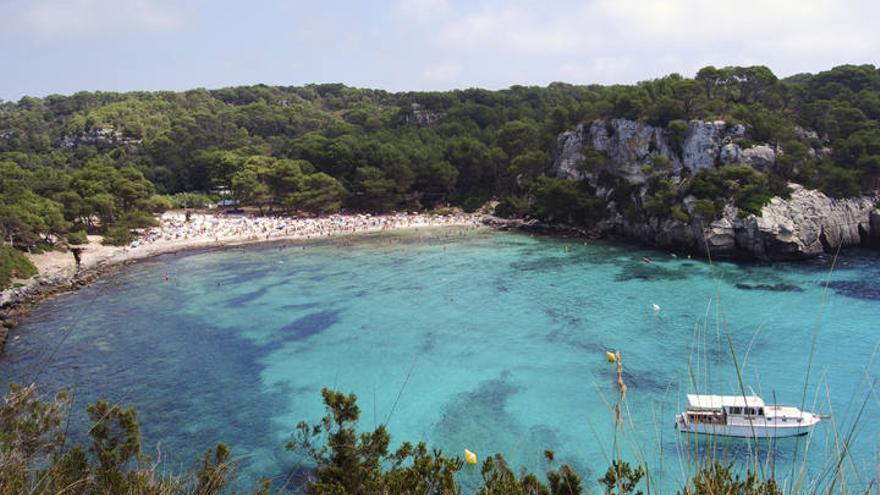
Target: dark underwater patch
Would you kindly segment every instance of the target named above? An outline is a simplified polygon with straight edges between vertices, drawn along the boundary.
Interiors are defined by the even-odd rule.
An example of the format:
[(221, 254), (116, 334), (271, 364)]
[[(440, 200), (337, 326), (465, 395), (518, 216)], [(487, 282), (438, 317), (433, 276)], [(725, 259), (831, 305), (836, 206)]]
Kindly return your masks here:
[(279, 307), (279, 309), (286, 310), (294, 311), (298, 311), (312, 309), (316, 308), (321, 306), (321, 304), (315, 303), (297, 303), (293, 304), (287, 304)]
[(743, 290), (756, 290), (761, 291), (784, 292), (804, 292), (804, 289), (796, 285), (787, 283), (764, 284), (735, 283), (736, 288)]
[(304, 340), (328, 329), (339, 321), (339, 311), (331, 310), (326, 310), (307, 315), (281, 327), (280, 331), (283, 335), (284, 340), (289, 341), (295, 341)]
[(590, 354), (601, 355), (609, 348), (593, 338), (580, 332), (573, 334), (561, 331), (552, 331), (544, 337), (550, 342), (560, 343), (585, 351)]
[[(200, 455), (221, 440), (232, 446), (234, 452), (241, 454), (262, 449), (283, 453), (282, 442), (272, 443), (277, 427), (266, 413), (285, 403), (291, 392), (285, 385), (266, 390), (261, 383), (263, 348), (236, 333), (212, 326), (208, 320), (189, 316), (177, 311), (166, 311), (150, 299), (131, 307), (130, 313), (122, 317), (115, 311), (123, 304), (115, 302), (117, 293), (103, 289), (89, 303), (89, 310), (95, 319), (89, 323), (103, 329), (101, 340), (105, 341), (110, 352), (95, 352), (94, 339), (68, 339), (40, 376), (40, 391), (46, 393), (68, 387), (73, 392), (76, 402), (70, 413), (70, 433), (72, 441), (87, 444), (87, 431), (91, 423), (84, 412), (87, 405), (101, 398), (136, 408), (141, 427), (144, 454), (155, 455), (157, 446), (161, 445), (162, 462), (166, 466), (180, 466), (184, 469), (195, 468)], [(249, 491), (258, 481), (250, 470), (251, 460), (245, 455), (238, 459), (241, 474), (235, 485)], [(34, 363), (44, 363), (43, 352), (33, 356)], [(174, 304), (175, 297), (165, 297), (160, 304)], [(170, 287), (160, 287), (170, 296), (176, 292)], [(24, 372), (30, 368), (29, 363), (21, 363)], [(70, 304), (80, 305), (86, 303), (81, 299)]]
[(509, 399), (520, 390), (503, 376), (499, 378), (482, 381), (473, 389), (456, 395), (442, 407), (439, 420), (434, 424), (433, 433), (426, 438), (443, 439), (441, 444), (436, 446), (446, 451), (458, 452), (462, 445), (472, 445), (474, 449), (483, 449), (489, 446), (496, 451), (505, 452), (512, 452), (513, 446), (512, 442), (526, 433), (522, 425), (506, 409)]
[(670, 380), (663, 380), (663, 377), (657, 373), (652, 371), (633, 371), (630, 369), (625, 369), (623, 375), (624, 380), (628, 388), (647, 392), (648, 391), (659, 392), (661, 393), (666, 390), (669, 384)]
[(312, 275), (308, 276), (307, 279), (312, 282), (321, 282), (333, 278), (342, 276), (347, 277), (353, 276), (351, 272), (334, 272), (332, 273), (319, 273)]
[(518, 272), (543, 272), (557, 270), (564, 267), (576, 264), (576, 260), (568, 257), (550, 257), (545, 254), (543, 258), (518, 260), (510, 263), (511, 269)]
[(426, 353), (432, 351), (436, 346), (436, 334), (432, 331), (428, 331), (424, 338), (422, 340), (419, 346), (419, 353)]
[[(845, 281), (832, 281), (828, 283), (828, 287), (834, 290), (837, 294), (856, 299), (865, 300), (880, 300), (880, 281), (872, 280), (847, 280)], [(825, 284), (819, 284), (824, 286)]]
[[(547, 466), (531, 464), (536, 461), (542, 463), (542, 451), (553, 448), (564, 443), (559, 429), (546, 424), (524, 425), (506, 410), (508, 402), (521, 389), (509, 381), (508, 373), (503, 373), (499, 378), (482, 381), (473, 390), (458, 394), (443, 407), (441, 419), (435, 424), (434, 432), (426, 438), (443, 439), (442, 444), (436, 446), (447, 452), (458, 453), (462, 446), (471, 446), (478, 454), (489, 455), (493, 452), (502, 452), (515, 469), (526, 468), (539, 473)], [(557, 459), (557, 463), (569, 463), (582, 475), (592, 478), (594, 472), (579, 458), (569, 454)], [(522, 462), (529, 463), (523, 467)]]
[(234, 267), (229, 271), (233, 275), (224, 276), (219, 282), (223, 285), (235, 285), (244, 284), (264, 278), (275, 271), (273, 269), (265, 268), (258, 268)]
[(248, 292), (244, 294), (232, 297), (226, 300), (226, 304), (230, 306), (234, 306), (245, 305), (258, 299), (265, 295), (271, 287), (266, 286), (260, 288), (253, 291)]
[(689, 274), (678, 270), (674, 270), (660, 266), (654, 263), (648, 263), (632, 264), (624, 265), (622, 269), (615, 277), (615, 281), (622, 282), (633, 280), (654, 281), (667, 281), (684, 280), (689, 278)]
[(273, 288), (288, 285), (288, 280), (280, 280), (275, 282), (263, 285), (263, 286), (255, 290), (227, 299), (226, 304), (231, 306), (247, 304), (260, 298)]
[(581, 325), (582, 319), (576, 316), (552, 307), (543, 310), (546, 315), (551, 318), (554, 322), (569, 326), (575, 327)]

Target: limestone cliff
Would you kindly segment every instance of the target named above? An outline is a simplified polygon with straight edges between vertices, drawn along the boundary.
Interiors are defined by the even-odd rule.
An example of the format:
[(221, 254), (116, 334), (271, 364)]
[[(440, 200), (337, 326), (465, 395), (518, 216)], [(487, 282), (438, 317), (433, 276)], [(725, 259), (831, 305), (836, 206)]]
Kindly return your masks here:
[[(582, 124), (573, 130), (558, 135), (554, 166), (558, 178), (587, 179), (588, 175), (577, 166), (584, 157), (583, 150), (586, 145), (605, 153), (620, 167), (621, 175), (627, 176), (633, 182), (643, 181), (642, 167), (650, 163), (654, 156), (662, 156), (669, 160), (674, 170), (679, 171), (684, 167), (693, 172), (720, 164), (743, 162), (762, 167), (772, 166), (776, 160), (776, 152), (770, 146), (755, 146), (744, 150), (734, 142), (735, 138), (744, 136), (746, 130), (740, 125), (729, 125), (723, 121), (707, 122), (695, 120), (688, 123), (687, 130), (680, 143), (676, 143), (665, 128), (625, 119), (612, 119), (607, 121), (598, 120), (588, 125)], [(675, 151), (680, 147), (680, 153)]]
[[(719, 256), (751, 257), (761, 259), (799, 259), (812, 257), (844, 247), (860, 245), (880, 239), (880, 212), (875, 208), (879, 198), (870, 196), (836, 200), (820, 192), (792, 184), (790, 199), (774, 198), (762, 209), (760, 216), (744, 216), (731, 204), (717, 218), (707, 223), (694, 214), (688, 222), (672, 218), (653, 218), (635, 222), (624, 217), (613, 202), (609, 202), (609, 215), (595, 230), (614, 233), (662, 247), (681, 249)], [(613, 163), (613, 173), (635, 185), (645, 184), (650, 174), (645, 167), (657, 156), (665, 157), (677, 173), (686, 168), (692, 173), (702, 169), (730, 164), (748, 165), (760, 170), (768, 170), (775, 166), (777, 158), (783, 151), (762, 143), (742, 149), (736, 140), (746, 134), (744, 127), (723, 122), (691, 121), (676, 144), (667, 129), (623, 119), (586, 123), (559, 135), (552, 169), (558, 178), (594, 181), (593, 174), (581, 166), (585, 149), (592, 148), (605, 153)], [(682, 209), (691, 214), (692, 198), (684, 198)], [(597, 185), (597, 194), (607, 195), (608, 191)], [(815, 153), (827, 153), (828, 149), (819, 149)]]
[(122, 144), (131, 147), (136, 147), (142, 144), (142, 139), (130, 137), (126, 137), (122, 131), (111, 127), (95, 127), (86, 131), (79, 135), (65, 135), (56, 143), (60, 148), (69, 149), (74, 149), (83, 146), (94, 146), (100, 148), (117, 144)]

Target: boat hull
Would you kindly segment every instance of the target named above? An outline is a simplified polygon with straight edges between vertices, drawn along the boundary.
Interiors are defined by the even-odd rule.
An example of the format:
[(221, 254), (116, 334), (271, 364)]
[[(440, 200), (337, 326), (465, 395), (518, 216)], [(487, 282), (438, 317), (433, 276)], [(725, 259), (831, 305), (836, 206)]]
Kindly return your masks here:
[(731, 425), (688, 423), (677, 417), (675, 428), (681, 432), (704, 435), (749, 438), (783, 438), (807, 435), (813, 430), (815, 424), (810, 424), (786, 426), (780, 426), (758, 422), (753, 424)]

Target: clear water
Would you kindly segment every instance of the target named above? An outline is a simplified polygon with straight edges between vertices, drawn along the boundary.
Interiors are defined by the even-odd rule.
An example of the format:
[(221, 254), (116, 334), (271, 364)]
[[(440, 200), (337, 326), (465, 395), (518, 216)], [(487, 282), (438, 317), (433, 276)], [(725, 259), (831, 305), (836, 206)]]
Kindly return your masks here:
[[(739, 387), (726, 336), (736, 348), (744, 381), (770, 401), (800, 406), (814, 335), (816, 351), (806, 395), (806, 408), (833, 413), (841, 437), (847, 434), (878, 371), (875, 354), (880, 338), (880, 260), (874, 252), (850, 251), (841, 257), (825, 291), (831, 258), (798, 264), (714, 264), (635, 247), (483, 231), (442, 230), (359, 238), (321, 244), (276, 246), (163, 257), (134, 265), (83, 290), (46, 302), (17, 330), (0, 364), (2, 381), (37, 381), (45, 392), (65, 387), (75, 391), (78, 412), (98, 397), (137, 406), (148, 453), (160, 447), (166, 469), (190, 468), (196, 456), (222, 439), (240, 456), (240, 486), (248, 487), (261, 477), (272, 477), (277, 487), (301, 475), (297, 458), (282, 447), (298, 421), (322, 417), (321, 387), (358, 394), (364, 429), (386, 421), (395, 441), (422, 439), (454, 455), (467, 448), (481, 456), (502, 451), (513, 465), (544, 473), (543, 450), (548, 447), (583, 473), (591, 489), (608, 465), (614, 422), (606, 401), (614, 400), (614, 371), (603, 352), (618, 348), (623, 354), (631, 420), (622, 452), (633, 461), (641, 454), (651, 469), (653, 486), (668, 494), (682, 484), (689, 445), (673, 429), (673, 417), (695, 379), (706, 393), (737, 393)], [(866, 485), (875, 471), (880, 424), (877, 397), (870, 397), (850, 448), (854, 458), (844, 463), (850, 487)], [(806, 461), (808, 479), (820, 479), (834, 462), (834, 428), (825, 423), (815, 432)], [(780, 442), (773, 449), (778, 474), (802, 465), (804, 439)], [(731, 440), (724, 454), (747, 463), (747, 444)], [(479, 470), (467, 468), (460, 478), (468, 488), (476, 485)], [(76, 415), (72, 429), (82, 432), (82, 415)]]

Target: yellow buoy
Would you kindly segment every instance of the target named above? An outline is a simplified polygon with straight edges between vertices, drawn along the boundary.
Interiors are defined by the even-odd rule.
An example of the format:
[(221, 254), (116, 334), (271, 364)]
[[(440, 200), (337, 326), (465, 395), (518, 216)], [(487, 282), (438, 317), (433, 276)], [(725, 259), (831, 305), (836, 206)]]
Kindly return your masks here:
[(610, 351), (606, 351), (606, 358), (607, 358), (609, 362), (613, 363), (616, 362), (617, 357), (616, 357), (615, 353), (614, 353)]
[(466, 459), (467, 464), (473, 465), (477, 464), (477, 458), (476, 454), (467, 449), (464, 449), (465, 461)]

